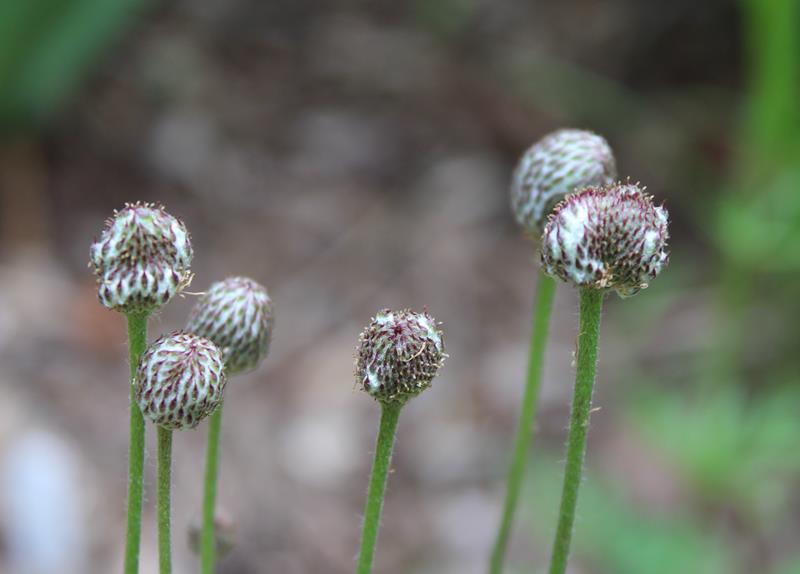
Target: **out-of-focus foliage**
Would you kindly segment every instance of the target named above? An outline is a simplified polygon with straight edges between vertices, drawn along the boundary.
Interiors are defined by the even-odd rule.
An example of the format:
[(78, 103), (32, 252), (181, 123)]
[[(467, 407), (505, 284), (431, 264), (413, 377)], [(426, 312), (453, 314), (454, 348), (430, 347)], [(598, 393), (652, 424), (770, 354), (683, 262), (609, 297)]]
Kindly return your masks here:
[[(701, 516), (686, 508), (678, 508), (669, 513), (644, 511), (628, 498), (623, 486), (591, 473), (584, 479), (580, 495), (580, 508), (574, 541), (576, 562), (592, 566), (592, 571), (620, 574), (673, 574), (677, 572), (691, 572), (695, 574), (729, 574), (735, 570), (737, 552), (733, 545), (718, 534), (704, 530)], [(531, 469), (532, 478), (528, 492), (532, 493), (527, 510), (536, 529), (549, 523), (541, 516), (556, 516), (561, 483), (562, 465), (542, 452), (533, 458), (536, 462)], [(542, 537), (546, 540), (552, 539), (549, 529)]]
[(746, 513), (772, 520), (779, 519), (786, 508), (795, 485), (800, 476), (800, 460), (797, 456), (797, 438), (800, 434), (800, 419), (797, 415), (797, 406), (800, 402), (800, 387), (794, 385), (748, 397), (742, 388), (734, 386), (721, 387), (711, 394), (685, 393), (659, 393), (643, 394), (628, 410), (633, 428), (666, 455), (703, 500), (739, 505)]
[(755, 271), (782, 272), (797, 271), (800, 267), (800, 208), (800, 88), (800, 4), (794, 0), (746, 0), (741, 3), (746, 26), (749, 63), (749, 93), (735, 168), (729, 185), (733, 192), (725, 194), (718, 210), (717, 225), (718, 243), (725, 256), (742, 268)]
[(800, 5), (794, 0), (742, 0), (741, 5), (747, 36), (745, 40), (748, 47), (750, 82), (750, 98), (746, 111), (743, 148), (765, 162), (779, 163), (788, 158), (798, 157), (794, 154), (800, 150), (800, 108), (797, 104), (800, 99), (800, 36), (797, 31), (800, 26)]
[(800, 557), (796, 557), (786, 562), (783, 566), (779, 567), (775, 574), (800, 574)]
[(117, 37), (145, 0), (127, 0), (99, 1), (91, 0), (7, 0), (0, 3), (0, 119), (7, 127), (40, 123), (50, 115), (83, 77), (88, 64), (101, 55), (109, 42)]
[(797, 272), (800, 268), (800, 174), (800, 159), (796, 165), (776, 166), (773, 173), (766, 174), (758, 181), (751, 180), (749, 189), (728, 197), (720, 204), (718, 235), (719, 243), (727, 257), (741, 267), (758, 272)]
[[(800, 476), (800, 461), (795, 454), (800, 428), (795, 406), (800, 403), (800, 387), (787, 386), (749, 398), (735, 385), (711, 394), (655, 392), (653, 386), (641, 385), (646, 391), (633, 393), (625, 410), (629, 418), (624, 426), (677, 473), (676, 478), (689, 490), (684, 502), (666, 512), (661, 508), (651, 513), (633, 501), (626, 485), (595, 472), (586, 477), (580, 496), (580, 523), (575, 535), (576, 559), (601, 571), (622, 574), (690, 572), (701, 574), (745, 572), (749, 566), (742, 560), (753, 552), (734, 536), (707, 527), (709, 507), (726, 508), (739, 515), (745, 524), (767, 538), (783, 528), (790, 528), (792, 495)], [(547, 452), (534, 455), (527, 521), (539, 539), (550, 539), (549, 522), (541, 517), (555, 516), (562, 468)], [(774, 570), (765, 565), (762, 572), (797, 573), (800, 562), (788, 556)]]

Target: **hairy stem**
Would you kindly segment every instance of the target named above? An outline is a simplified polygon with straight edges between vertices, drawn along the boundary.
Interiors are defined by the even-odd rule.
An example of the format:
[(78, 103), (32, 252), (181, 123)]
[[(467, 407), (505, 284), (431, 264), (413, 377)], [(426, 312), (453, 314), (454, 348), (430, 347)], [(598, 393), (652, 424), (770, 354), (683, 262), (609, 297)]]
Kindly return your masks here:
[(158, 544), (159, 550), (159, 574), (171, 574), (171, 535), (170, 531), (171, 513), (171, 502), (170, 498), (171, 480), (172, 436), (172, 431), (162, 427), (158, 427), (157, 435), (158, 441), (157, 495)]
[(201, 574), (213, 574), (216, 556), (215, 513), (217, 486), (219, 447), (222, 412), (222, 404), (211, 416), (209, 424), (206, 463), (204, 493), (202, 515), (201, 552)]
[(361, 546), (356, 570), (356, 574), (367, 574), (371, 572), (380, 520), (388, 471), (390, 466), (393, 446), (399, 416), (402, 405), (397, 403), (382, 404), (382, 412), (373, 465), (367, 496), (362, 534)]
[(578, 340), (576, 378), (571, 413), (564, 480), (557, 527), (550, 567), (549, 574), (565, 574), (573, 530), (578, 493), (582, 477), (582, 469), (586, 448), (586, 443), (596, 371), (601, 311), (604, 291), (590, 288), (580, 288), (580, 330)]
[(134, 380), (139, 361), (146, 347), (148, 313), (131, 313), (127, 315), (130, 370), (130, 420), (129, 465), (126, 540), (124, 570), (125, 574), (138, 574), (141, 532), (145, 428), (143, 416), (136, 402)]
[(491, 557), (489, 570), (491, 574), (501, 574), (514, 516), (521, 488), (529, 446), (531, 441), (542, 375), (543, 361), (553, 304), (556, 283), (553, 279), (541, 272), (537, 286), (533, 313), (526, 385), (517, 427), (512, 458), (508, 471), (507, 488), (500, 525)]

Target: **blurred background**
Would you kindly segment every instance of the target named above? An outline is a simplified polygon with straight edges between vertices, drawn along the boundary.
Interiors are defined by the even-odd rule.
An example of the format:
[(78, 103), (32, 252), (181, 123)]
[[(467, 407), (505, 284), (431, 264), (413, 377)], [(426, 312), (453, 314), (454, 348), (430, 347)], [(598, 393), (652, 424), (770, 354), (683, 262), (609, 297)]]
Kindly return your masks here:
[[(562, 125), (592, 129), (606, 136), (616, 152), (620, 175), (639, 180), (668, 207), (672, 218), (671, 266), (644, 292), (628, 301), (609, 296), (602, 327), (599, 378), (571, 570), (574, 574), (800, 574), (800, 299), (800, 4), (794, 0), (600, 0), (428, 0), (392, 1), (228, 0), (6, 0), (0, 6), (0, 572), (6, 574), (104, 574), (121, 571), (127, 465), (128, 405), (125, 318), (100, 306), (87, 262), (89, 244), (113, 209), (135, 200), (160, 201), (192, 230), (195, 249), (195, 292), (230, 274), (248, 274), (269, 287), (278, 317), (271, 354), (258, 371), (230, 382), (223, 425), (220, 508), (234, 528), (235, 549), (218, 565), (221, 574), (342, 574), (353, 570), (379, 407), (353, 387), (352, 353), (361, 328), (380, 307), (425, 307), (444, 324), (450, 358), (433, 388), (404, 409), (375, 570), (387, 574), (468, 574), (484, 572), (496, 528), (525, 371), (531, 307), (538, 267), (535, 243), (522, 236), (507, 207), (510, 172), (525, 147)], [(544, 570), (555, 523), (573, 373), (571, 361), (577, 327), (575, 292), (559, 286), (531, 466), (509, 556), (509, 573)], [(196, 571), (186, 534), (198, 517), (206, 430), (202, 427), (176, 435), (174, 482), (175, 572)], [(149, 430), (142, 573), (155, 573), (154, 442)], [(150, 323), (150, 338), (183, 325), (194, 296), (171, 301)]]

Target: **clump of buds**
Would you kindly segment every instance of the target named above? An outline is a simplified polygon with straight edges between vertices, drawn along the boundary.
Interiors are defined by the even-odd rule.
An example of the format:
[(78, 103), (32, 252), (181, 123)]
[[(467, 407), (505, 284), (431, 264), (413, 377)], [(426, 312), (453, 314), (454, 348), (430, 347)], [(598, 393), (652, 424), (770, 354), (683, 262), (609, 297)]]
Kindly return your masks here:
[(410, 310), (393, 311), (387, 309), (378, 313), (360, 335), (356, 354), (355, 369), (356, 382), (366, 392), (382, 403), (403, 403), (428, 388), (445, 360), (443, 334), (434, 318), (426, 313), (416, 313)]
[(588, 188), (570, 195), (557, 206), (544, 231), (542, 242), (542, 262), (546, 273), (579, 286), (602, 289), (613, 288), (623, 297), (631, 296), (647, 286), (650, 279), (655, 278), (668, 262), (667, 244), (668, 236), (668, 214), (665, 208), (653, 205), (653, 198), (636, 184), (619, 183), (608, 186)]
[(512, 209), (519, 224), (528, 232), (535, 236), (540, 236), (554, 206), (568, 195), (585, 187), (611, 184), (617, 177), (615, 160), (610, 146), (603, 137), (588, 131), (573, 129), (561, 129), (547, 135), (527, 150), (517, 165), (512, 179), (511, 196)]
[(146, 351), (141, 358), (134, 383), (136, 400), (143, 415), (159, 426), (170, 430), (193, 428), (221, 404), (226, 381), (221, 353), (211, 341), (193, 334), (181, 332), (175, 332), (157, 339)]
[(244, 277), (229, 277), (222, 281), (214, 283), (193, 308), (186, 327), (187, 331), (208, 339), (215, 343), (222, 353), (227, 374), (231, 375), (256, 368), (268, 354), (274, 321), (272, 302), (265, 288), (254, 280)]
[(133, 204), (127, 204), (107, 220), (100, 238), (93, 243), (90, 250), (90, 264), (97, 279), (99, 299), (104, 306), (124, 312), (149, 312), (165, 304), (191, 281), (190, 265), (192, 258), (192, 250), (189, 233), (182, 222), (168, 213), (160, 205), (137, 202)]

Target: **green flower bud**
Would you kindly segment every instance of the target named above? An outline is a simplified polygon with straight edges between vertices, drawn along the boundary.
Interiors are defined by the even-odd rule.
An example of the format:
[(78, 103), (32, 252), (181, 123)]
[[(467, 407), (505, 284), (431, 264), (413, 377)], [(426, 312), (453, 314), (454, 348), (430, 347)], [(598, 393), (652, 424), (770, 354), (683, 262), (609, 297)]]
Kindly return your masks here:
[(221, 354), (216, 346), (209, 340), (196, 335), (178, 331), (158, 339), (147, 348), (140, 361), (134, 383), (137, 403), (143, 415), (159, 426), (170, 429), (182, 429), (194, 427), (221, 404), (226, 381)]
[(553, 208), (569, 194), (585, 187), (611, 184), (617, 176), (615, 161), (611, 148), (604, 138), (589, 131), (573, 129), (563, 129), (548, 134), (527, 150), (519, 161), (513, 176), (511, 190), (511, 204), (517, 222), (528, 232), (539, 237)]
[(387, 309), (378, 313), (360, 335), (355, 364), (356, 383), (366, 392), (381, 402), (405, 402), (428, 388), (445, 360), (443, 334), (433, 317), (426, 313), (416, 313), (409, 310), (391, 311)]
[(190, 265), (192, 258), (192, 250), (189, 233), (182, 222), (169, 214), (159, 205), (143, 203), (128, 204), (106, 221), (101, 237), (92, 244), (90, 251), (90, 264), (97, 279), (99, 299), (104, 306), (123, 312), (149, 312), (165, 304), (191, 281)]
[(272, 302), (265, 288), (251, 279), (244, 277), (231, 277), (213, 284), (192, 309), (186, 328), (187, 331), (209, 339), (216, 344), (222, 353), (227, 374), (230, 375), (256, 368), (268, 354), (274, 321)]
[(542, 262), (546, 273), (581, 287), (614, 288), (623, 297), (631, 296), (647, 286), (650, 279), (655, 278), (667, 264), (668, 214), (665, 208), (654, 206), (652, 197), (636, 184), (619, 184), (588, 188), (570, 195), (556, 207), (544, 231), (542, 242)]

